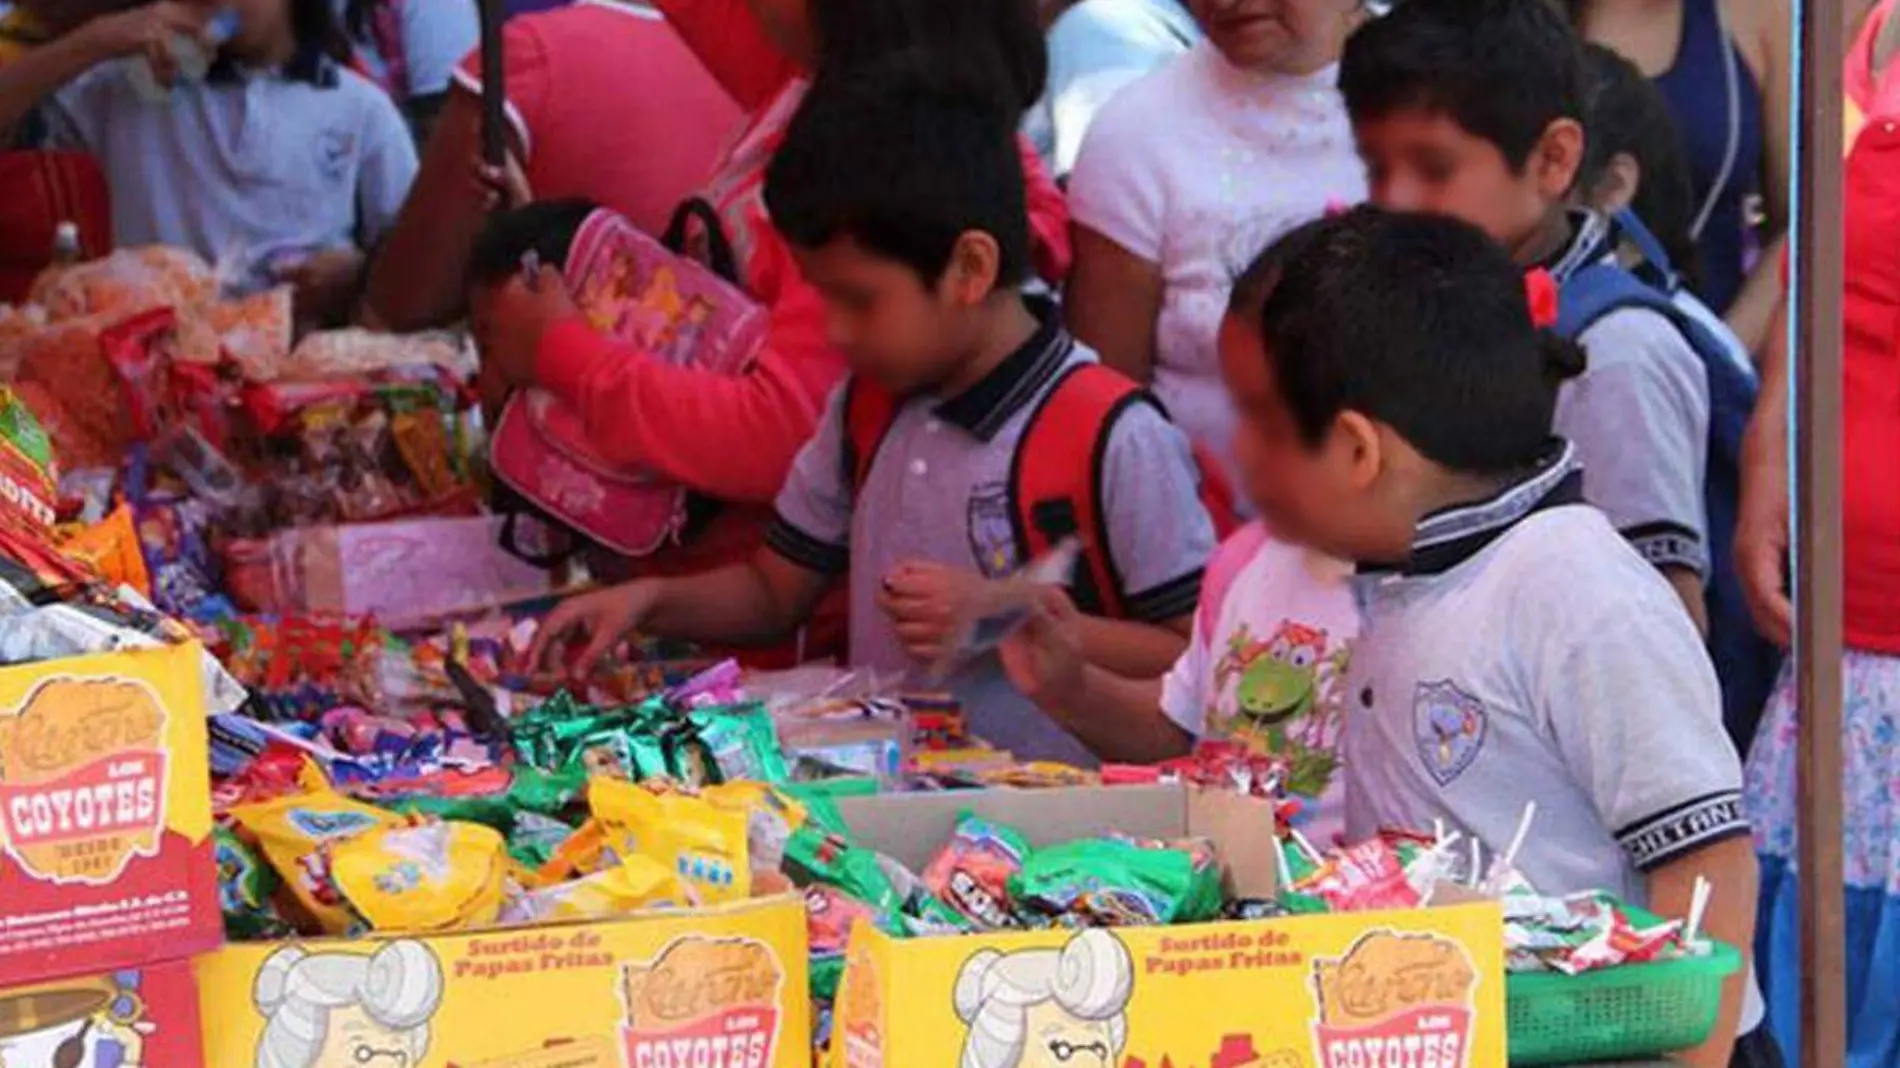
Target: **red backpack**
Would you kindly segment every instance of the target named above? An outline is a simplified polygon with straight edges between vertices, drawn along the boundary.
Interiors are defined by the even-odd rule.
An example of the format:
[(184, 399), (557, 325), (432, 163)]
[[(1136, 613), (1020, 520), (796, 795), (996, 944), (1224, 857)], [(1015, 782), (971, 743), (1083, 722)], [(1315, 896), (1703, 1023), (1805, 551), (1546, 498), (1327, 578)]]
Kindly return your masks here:
[[(1119, 415), (1134, 404), (1158, 404), (1138, 383), (1101, 364), (1087, 363), (1065, 370), (1031, 414), (1016, 447), (1007, 488), (1012, 528), (1025, 559), (1035, 559), (1071, 535), (1081, 539), (1083, 563), (1070, 590), (1079, 610), (1089, 615), (1125, 619), (1122, 582), (1110, 552), (1101, 488), (1108, 435)], [(878, 449), (902, 406), (899, 398), (864, 379), (854, 376), (846, 386), (844, 418), (848, 473), (854, 494), (864, 486)], [(1239, 526), (1231, 484), (1210, 453), (1196, 445), (1193, 456), (1200, 474), (1200, 500), (1221, 539)]]

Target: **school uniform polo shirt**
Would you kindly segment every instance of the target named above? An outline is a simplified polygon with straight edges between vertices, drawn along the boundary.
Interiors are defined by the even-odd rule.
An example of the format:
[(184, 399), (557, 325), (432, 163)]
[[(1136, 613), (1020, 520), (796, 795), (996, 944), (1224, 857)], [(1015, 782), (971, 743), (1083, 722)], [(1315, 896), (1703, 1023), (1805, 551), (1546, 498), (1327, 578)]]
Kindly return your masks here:
[[(1706, 476), (1711, 396), (1706, 367), (1673, 322), (1650, 308), (1622, 308), (1602, 316), (1576, 338), (1588, 357), (1585, 373), (1562, 386), (1554, 419), (1555, 432), (1573, 441), (1583, 467), (1585, 495), (1653, 566), (1706, 573), (1709, 567), (1704, 480)], [(1574, 231), (1571, 242), (1546, 266), (1560, 286), (1586, 264), (1615, 261), (1614, 232), (1604, 215), (1582, 211), (1573, 213)]]
[(1420, 523), (1410, 558), (1395, 571), (1363, 571), (1356, 581), (1365, 621), (1349, 670), (1346, 723), (1348, 838), (1357, 839), (1386, 826), (1429, 828), (1436, 819), (1483, 843), (1489, 856), (1507, 848), (1527, 802), (1537, 802), (1536, 820), (1518, 858), (1518, 867), (1539, 890), (1553, 895), (1602, 888), (1640, 905), (1646, 898), (1644, 873), (1714, 843), (1749, 833), (1740, 803), (1741, 767), (1722, 724), (1720, 694), (1708, 654), (1670, 587), (1592, 506), (1583, 504), (1574, 448), (1561, 444), (1534, 474), (1489, 500), (1436, 513)]
[(105, 172), (111, 192), (114, 243), (122, 247), (164, 243), (191, 249), (207, 259), (250, 258), (273, 249), (372, 246), (392, 225), (417, 170), (417, 155), (407, 127), (388, 95), (360, 75), (326, 60), (316, 63), (314, 77), (294, 78), (277, 71), (231, 71), (229, 77), (176, 86), (162, 103), (142, 99), (127, 76), (132, 60), (99, 65), (54, 95), (42, 107), (53, 146), (92, 152)]
[[(767, 543), (788, 560), (820, 573), (849, 576), (851, 663), (881, 672), (913, 674), (921, 668), (907, 656), (891, 621), (876, 601), (881, 582), (907, 560), (935, 562), (1000, 578), (1027, 562), (1014, 532), (1009, 494), (1011, 464), (1024, 427), (1062, 373), (1097, 358), (1060, 328), (1052, 308), (1039, 304), (1042, 323), (1034, 337), (972, 388), (954, 397), (919, 394), (902, 403), (854, 499), (847, 463), (842, 387), (834, 393), (815, 437), (803, 448), (777, 501), (777, 519)], [(1187, 439), (1155, 405), (1128, 405), (1108, 429), (1101, 490), (1106, 532), (1130, 617), (1153, 623), (1190, 614), (1195, 607), (1204, 566), (1215, 544), (1213, 528), (1198, 498), (1198, 476)], [(976, 734), (1022, 758), (1056, 760), (1089, 767), (1097, 762), (1087, 749), (1011, 687), (992, 655), (969, 666), (950, 681)]]

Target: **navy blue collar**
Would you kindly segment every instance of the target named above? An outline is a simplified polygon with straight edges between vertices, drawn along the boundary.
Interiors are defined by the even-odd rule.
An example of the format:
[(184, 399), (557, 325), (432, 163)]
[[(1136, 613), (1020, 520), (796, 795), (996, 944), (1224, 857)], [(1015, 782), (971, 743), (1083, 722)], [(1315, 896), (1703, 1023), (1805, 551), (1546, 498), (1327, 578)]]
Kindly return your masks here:
[(1547, 450), (1530, 472), (1485, 500), (1455, 505), (1432, 512), (1418, 522), (1408, 559), (1397, 568), (1363, 565), (1358, 570), (1365, 575), (1397, 573), (1406, 576), (1439, 575), (1465, 562), (1527, 518), (1551, 508), (1583, 503), (1582, 474), (1572, 443), (1553, 437)]

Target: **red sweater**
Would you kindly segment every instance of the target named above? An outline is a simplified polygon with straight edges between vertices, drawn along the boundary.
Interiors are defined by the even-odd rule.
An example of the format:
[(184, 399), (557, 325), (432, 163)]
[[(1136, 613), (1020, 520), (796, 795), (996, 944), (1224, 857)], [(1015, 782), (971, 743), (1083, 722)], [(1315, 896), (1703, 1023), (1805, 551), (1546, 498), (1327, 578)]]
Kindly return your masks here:
[(1890, 59), (1882, 72), (1872, 69), (1872, 48), (1885, 20), (1895, 17), (1896, 3), (1886, 0), (1870, 17), (1845, 66), (1847, 94), (1866, 119), (1847, 156), (1844, 188), (1846, 277), (1843, 293), (1845, 393), (1843, 397), (1845, 628), (1850, 647), (1900, 656), (1900, 476), (1894, 472), (1894, 458), (1900, 455), (1900, 59)]
[[(768, 504), (780, 487), (799, 448), (813, 432), (826, 397), (846, 372), (842, 356), (827, 343), (823, 299), (800, 275), (786, 243), (767, 218), (762, 199), (764, 170), (806, 87), (796, 68), (772, 46), (742, 0), (657, 0), (681, 36), (728, 93), (749, 113), (745, 131), (730, 148), (702, 194), (715, 207), (738, 260), (742, 284), (769, 310), (770, 330), (751, 371), (734, 376), (638, 358), (577, 320), (557, 324), (545, 337), (538, 354), (539, 382), (583, 415), (603, 456), (650, 469), (718, 501)], [(1066, 203), (1026, 142), (1022, 146), (1038, 272), (1052, 281), (1065, 274), (1069, 257)]]

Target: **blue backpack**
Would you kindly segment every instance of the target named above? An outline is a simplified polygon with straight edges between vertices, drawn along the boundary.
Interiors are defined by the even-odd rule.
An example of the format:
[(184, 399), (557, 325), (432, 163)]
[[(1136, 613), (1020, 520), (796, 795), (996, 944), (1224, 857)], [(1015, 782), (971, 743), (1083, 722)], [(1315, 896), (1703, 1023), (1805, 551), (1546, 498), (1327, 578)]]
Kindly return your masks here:
[(1639, 250), (1644, 262), (1629, 270), (1603, 260), (1583, 266), (1561, 280), (1557, 334), (1576, 341), (1586, 329), (1610, 312), (1633, 307), (1652, 310), (1672, 322), (1700, 359), (1707, 374), (1710, 396), (1705, 503), (1711, 570), (1706, 596), (1709, 625), (1708, 646), (1722, 686), (1725, 724), (1739, 751), (1746, 754), (1781, 665), (1781, 652), (1757, 633), (1747, 610), (1734, 560), (1734, 535), (1739, 503), (1739, 471), (1742, 441), (1760, 386), (1751, 368), (1739, 365), (1721, 338), (1672, 301), (1681, 283), (1657, 239), (1629, 212), (1617, 214), (1613, 226)]

